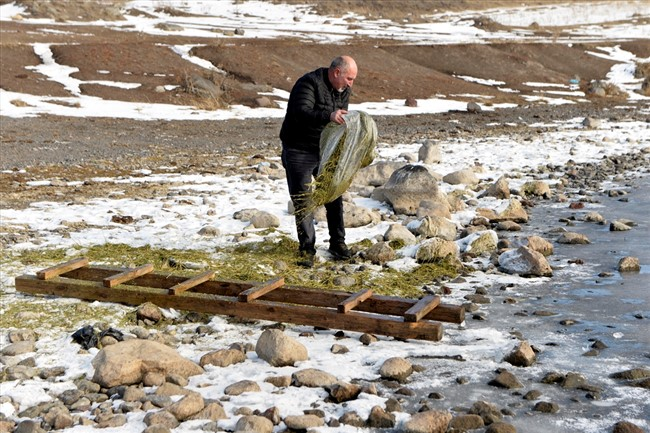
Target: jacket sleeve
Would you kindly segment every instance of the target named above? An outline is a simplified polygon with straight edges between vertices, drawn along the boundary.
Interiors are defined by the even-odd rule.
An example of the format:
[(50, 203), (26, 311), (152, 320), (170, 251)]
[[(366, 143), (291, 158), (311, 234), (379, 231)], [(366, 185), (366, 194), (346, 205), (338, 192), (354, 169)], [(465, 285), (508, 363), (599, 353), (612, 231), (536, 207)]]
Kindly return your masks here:
[(317, 91), (318, 93), (317, 83), (310, 80), (303, 79), (297, 83), (292, 93), (288, 106), (289, 114), (297, 120), (314, 125), (326, 125), (330, 120), (330, 116), (331, 112), (323, 107), (317, 107)]

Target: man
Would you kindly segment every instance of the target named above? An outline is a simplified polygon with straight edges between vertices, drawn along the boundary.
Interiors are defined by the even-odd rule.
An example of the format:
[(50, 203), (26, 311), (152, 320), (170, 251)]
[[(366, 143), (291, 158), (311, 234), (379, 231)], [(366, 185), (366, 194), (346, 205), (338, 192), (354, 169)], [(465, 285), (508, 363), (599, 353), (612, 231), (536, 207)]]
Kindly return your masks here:
[[(320, 151), (319, 146), (321, 133), (329, 122), (344, 123), (343, 117), (347, 112), (351, 88), (357, 75), (357, 65), (353, 58), (346, 56), (335, 57), (328, 68), (322, 67), (306, 74), (296, 81), (290, 93), (286, 115), (281, 128), (280, 137), (282, 144), (282, 162), (286, 172), (289, 192), (294, 205), (300, 253), (303, 259), (299, 264), (312, 267), (316, 253), (314, 221), (313, 215), (305, 212), (306, 197), (309, 191), (308, 185), (317, 174), (320, 161)], [(329, 235), (329, 251), (336, 259), (343, 260), (351, 257), (351, 253), (345, 243), (342, 196), (335, 200), (325, 205)]]

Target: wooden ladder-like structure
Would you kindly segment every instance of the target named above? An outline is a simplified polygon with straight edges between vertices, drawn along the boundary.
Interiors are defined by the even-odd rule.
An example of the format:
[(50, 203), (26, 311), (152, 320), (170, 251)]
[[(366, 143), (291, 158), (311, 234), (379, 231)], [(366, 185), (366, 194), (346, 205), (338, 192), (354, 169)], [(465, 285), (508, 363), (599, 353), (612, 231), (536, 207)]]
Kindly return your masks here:
[(282, 277), (263, 282), (227, 281), (213, 281), (215, 271), (207, 271), (190, 278), (169, 274), (153, 272), (153, 265), (149, 264), (134, 268), (118, 268), (102, 266), (90, 266), (87, 258), (79, 258), (40, 271), (33, 275), (23, 275), (15, 278), (16, 290), (21, 292), (138, 305), (149, 301), (160, 307), (253, 319), (275, 321), (392, 336), (397, 338), (439, 341), (444, 333), (440, 321), (461, 324), (464, 320), (464, 307), (442, 304), (439, 296), (429, 295), (419, 300), (376, 295), (369, 289), (353, 293), (286, 286)]

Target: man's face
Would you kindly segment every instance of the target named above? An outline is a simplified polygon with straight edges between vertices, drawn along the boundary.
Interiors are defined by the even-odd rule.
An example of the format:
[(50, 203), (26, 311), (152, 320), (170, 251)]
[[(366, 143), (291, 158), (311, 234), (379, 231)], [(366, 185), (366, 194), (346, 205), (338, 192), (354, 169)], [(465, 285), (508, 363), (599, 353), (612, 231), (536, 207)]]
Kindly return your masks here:
[(355, 79), (357, 75), (357, 70), (356, 66), (352, 65), (344, 69), (338, 68), (334, 69), (334, 78), (332, 82), (333, 87), (339, 92), (343, 92), (347, 88), (351, 88)]

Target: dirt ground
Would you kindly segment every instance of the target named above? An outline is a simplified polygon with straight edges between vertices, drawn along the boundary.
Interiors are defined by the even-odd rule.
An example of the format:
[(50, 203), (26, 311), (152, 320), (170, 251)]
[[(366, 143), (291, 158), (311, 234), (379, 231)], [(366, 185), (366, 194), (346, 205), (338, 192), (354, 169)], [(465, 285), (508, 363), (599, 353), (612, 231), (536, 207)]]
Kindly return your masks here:
[[(635, 111), (616, 108), (621, 101), (613, 97), (594, 98), (587, 104), (555, 106), (527, 104), (523, 97), (537, 90), (521, 83), (531, 81), (567, 84), (577, 74), (584, 91), (590, 81), (603, 79), (614, 63), (585, 53), (607, 45), (616, 45), (641, 57), (650, 57), (650, 40), (586, 44), (516, 43), (445, 45), (409, 45), (387, 40), (365, 40), (356, 36), (347, 45), (304, 43), (298, 40), (273, 40), (216, 38), (207, 42), (204, 38), (147, 35), (137, 32), (117, 31), (97, 26), (36, 25), (18, 21), (4, 21), (0, 33), (0, 85), (4, 90), (55, 97), (70, 95), (63, 86), (26, 67), (41, 63), (31, 44), (38, 42), (65, 44), (51, 46), (56, 62), (80, 69), (71, 75), (83, 81), (106, 80), (143, 83), (136, 89), (121, 89), (95, 84), (82, 84), (81, 93), (106, 99), (186, 105), (206, 107), (206, 99), (190, 93), (184, 85), (193, 74), (215, 81), (221, 87), (223, 102), (256, 106), (261, 93), (277, 88), (289, 91), (294, 81), (305, 72), (326, 64), (338, 54), (349, 54), (356, 58), (360, 70), (351, 102), (356, 103), (393, 99), (445, 97), (488, 105), (507, 102), (519, 104), (520, 108), (469, 114), (465, 112), (376, 118), (381, 141), (387, 143), (468, 134), (489, 134), (502, 127), (513, 133), (530, 134), (524, 124), (583, 116), (635, 117)], [(241, 160), (278, 156), (280, 119), (248, 119), (224, 121), (136, 121), (120, 119), (43, 117), (18, 119), (2, 117), (0, 169), (13, 171), (0, 174), (1, 207), (21, 207), (40, 199), (62, 200), (105, 193), (100, 185), (85, 184), (80, 187), (29, 188), (24, 182), (39, 179), (84, 180), (94, 176), (119, 175), (140, 167), (154, 170), (163, 165), (176, 165), (186, 172), (225, 172), (224, 157), (236, 156)], [(422, 10), (396, 8), (392, 1), (369, 2), (347, 0), (343, 8), (412, 21), (421, 11), (460, 9), (467, 2), (431, 1), (416, 2)], [(226, 76), (215, 76), (186, 61), (167, 47), (172, 44), (204, 44), (191, 52), (226, 71)], [(513, 93), (459, 79), (457, 75), (504, 81), (504, 86), (520, 92)], [(316, 2), (318, 9), (331, 14), (332, 2)], [(156, 86), (180, 85), (175, 91), (155, 92)], [(39, 9), (38, 14), (56, 14), (61, 22), (64, 12)], [(534, 28), (540, 34), (550, 34), (550, 29)], [(92, 13), (87, 9), (73, 12), (82, 15)], [(477, 20), (477, 25), (495, 25), (485, 21)], [(487, 6), (499, 5), (495, 2), (479, 2)], [(552, 29), (559, 36), (564, 29)]]

